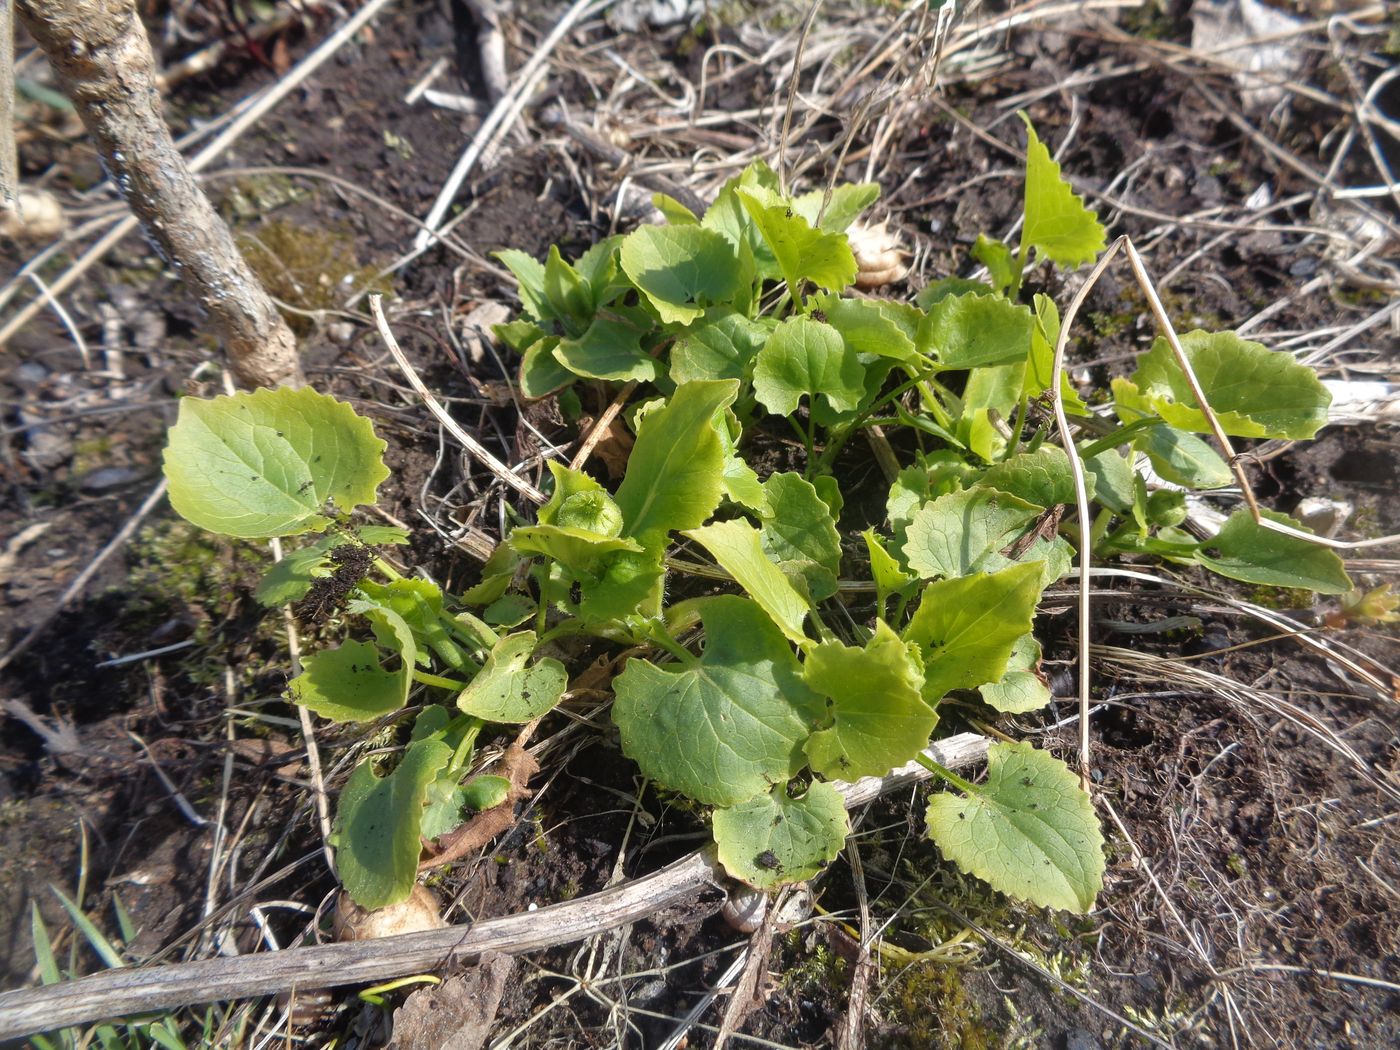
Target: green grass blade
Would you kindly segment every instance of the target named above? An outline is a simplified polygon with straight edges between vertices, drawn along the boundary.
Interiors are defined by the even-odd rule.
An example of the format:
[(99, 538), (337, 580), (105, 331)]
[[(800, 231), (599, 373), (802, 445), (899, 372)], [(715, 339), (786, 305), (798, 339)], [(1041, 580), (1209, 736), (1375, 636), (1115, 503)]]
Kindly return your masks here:
[(50, 888), (58, 898), (72, 920), (94, 951), (109, 968), (121, 968), (126, 965), (115, 948), (73, 901), (68, 898), (61, 890), (51, 885)]

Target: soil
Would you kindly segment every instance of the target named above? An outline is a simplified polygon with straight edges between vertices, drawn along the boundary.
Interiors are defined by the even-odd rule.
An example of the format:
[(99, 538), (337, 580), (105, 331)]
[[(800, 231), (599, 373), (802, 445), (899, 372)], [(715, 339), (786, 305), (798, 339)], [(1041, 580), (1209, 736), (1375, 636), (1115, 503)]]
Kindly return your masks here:
[[(1391, 628), (1328, 620), (1338, 603), (1181, 572), (1180, 579), (1207, 592), (1116, 582), (1099, 601), (1097, 643), (1187, 663), (1195, 678), (1106, 659), (1096, 683), (1095, 773), (1111, 847), (1108, 880), (1095, 913), (1080, 919), (1015, 906), (960, 874), (921, 838), (924, 790), (887, 798), (858, 814), (860, 874), (843, 857), (814, 883), (819, 918), (780, 933), (743, 1034), (749, 1045), (835, 1046), (853, 976), (860, 899), (888, 926), (864, 1018), (871, 1047), (1057, 1046), (1081, 1050), (1159, 1040), (1171, 1045), (1400, 1046), (1400, 825), (1395, 824), (1397, 639)], [(194, 532), (161, 503), (52, 621), (60, 596), (160, 481), (160, 450), (180, 394), (218, 392), (202, 321), (174, 278), (132, 237), (63, 298), (89, 359), (52, 311), (39, 314), (0, 355), (4, 434), (0, 508), (0, 649), (42, 633), (0, 676), (7, 717), (0, 763), (0, 989), (36, 981), (32, 905), (76, 971), (97, 969), (50, 885), (73, 898), (114, 939), (129, 915), (131, 959), (173, 961), (321, 938), (335, 885), (324, 864), (294, 711), (281, 697), (290, 667), (284, 623), (252, 600), (265, 553)], [(310, 167), (360, 187), (414, 217), (426, 214), (480, 118), (403, 98), (437, 59), (449, 62), (438, 89), (482, 99), (471, 21), (436, 0), (398, 3), (239, 142), (228, 167), (259, 171), (209, 180), (235, 228), (255, 239), (275, 220), (281, 259), (302, 259), (274, 289), (312, 289), (302, 334), (309, 381), (368, 415), (390, 446), (382, 514), (415, 530), (402, 559), (458, 590), (478, 576), (480, 538), (497, 539), (507, 512), (487, 473), (448, 445), (366, 325), (314, 287), (379, 284), (394, 295), (393, 328), (424, 380), (498, 457), (544, 473), (540, 447), (577, 441), (613, 393), (587, 390), (580, 406), (516, 403), (512, 360), (472, 349), (460, 323), (480, 304), (514, 303), (513, 282), (489, 257), (498, 248), (572, 253), (646, 214), (617, 194), (625, 176), (537, 120), (542, 105), (561, 104), (581, 118), (606, 101), (592, 60), (603, 51), (654, 73), (660, 95), (698, 85), (710, 43), (753, 49), (747, 8), (684, 26), (620, 30), (596, 18), (569, 36), (541, 101), (460, 194), (458, 234), (472, 258), (435, 248), (387, 279), (372, 276), (407, 250), (416, 228), (332, 182), (266, 170)], [(1271, 340), (1358, 323), (1395, 294), (1352, 279), (1325, 239), (1269, 230), (1239, 235), (1161, 218), (1230, 213), (1263, 184), (1277, 201), (1313, 187), (1193, 89), (1193, 67), (1175, 68), (1096, 20), (997, 35), (993, 73), (950, 75), (938, 98), (905, 113), (879, 169), (889, 221), (916, 248), (909, 288), (967, 268), (976, 233), (1006, 233), (1020, 206), (1019, 160), (983, 136), (1020, 143), (1014, 106), (1027, 107), (1068, 173), (1138, 210), (1099, 209), (1141, 244), (1180, 328), (1238, 325), (1266, 308)], [(547, 719), (540, 737), (561, 732), (514, 830), (434, 884), (455, 921), (516, 913), (648, 872), (702, 844), (708, 834), (694, 811), (642, 784), (600, 708)], [(717, 916), (721, 895), (713, 893), (616, 933), (519, 960), (490, 1030), (529, 1045), (659, 1047), (746, 942)], [(1371, 423), (1327, 429), (1315, 443), (1260, 454), (1259, 497), (1286, 511), (1311, 494), (1352, 503), (1351, 534), (1400, 532), (1400, 431)], [(315, 19), (174, 89), (167, 103), (177, 133), (271, 82), (326, 34)], [(1088, 298), (1076, 354), (1095, 387), (1126, 371), (1154, 334), (1144, 300), (1123, 269), (1111, 271)], [(655, 117), (632, 94), (606, 115), (618, 142), (691, 178), (690, 160), (762, 146), (744, 121), (677, 142), (626, 127)], [(297, 1014), (291, 1030), (314, 1045), (381, 1045), (390, 1013), (342, 988)], [(72, 133), (25, 147), (25, 173), (75, 202), (101, 177), (90, 148)], [(1336, 111), (1298, 94), (1268, 131), (1314, 168), (1325, 168)], [(1049, 595), (1039, 627), (1058, 696), (1072, 696), (1073, 615), (1068, 594)], [(839, 459), (851, 527), (882, 513), (882, 481), (862, 449)], [(210, 1016), (223, 1044), (252, 1046), (252, 1006), (180, 1012), (191, 1033)], [(1003, 724), (1068, 758), (1077, 747), (1063, 698), (1045, 720)], [(515, 69), (564, 8), (522, 4), (508, 34)], [(715, 86), (710, 109), (771, 104), (771, 70)], [(1358, 336), (1366, 378), (1397, 378), (1394, 329)], [(1282, 637), (1229, 602), (1262, 604), (1310, 629), (1334, 654)], [(1186, 12), (1154, 16), (1155, 5), (1123, 23), (1144, 38), (1190, 43)], [(334, 790), (362, 733), (322, 725), (318, 743)], [(1337, 92), (1340, 67), (1312, 58), (1299, 77)], [(1311, 197), (1277, 213), (1277, 225), (1323, 223)], [(724, 998), (689, 1032), (690, 1047), (712, 1045)], [(1030, 283), (1064, 303), (1078, 286), (1037, 270)], [(1367, 587), (1393, 578), (1396, 563), (1368, 560), (1354, 575)], [(809, 131), (803, 147), (840, 139), (841, 121), (826, 117)], [(1335, 659), (1353, 652), (1391, 693), (1371, 687)], [(1124, 627), (1190, 615), (1199, 625), (1146, 634)], [(1141, 61), (1145, 69), (1062, 87), (1078, 75)], [(1350, 158), (1336, 176), (1354, 186), (1378, 177)], [(28, 255), (15, 251), (0, 266), (6, 280)], [(1333, 281), (1304, 295), (1297, 288), (1317, 273)], [(763, 452), (773, 463), (801, 452), (781, 445)], [(842, 175), (863, 177), (859, 148)]]

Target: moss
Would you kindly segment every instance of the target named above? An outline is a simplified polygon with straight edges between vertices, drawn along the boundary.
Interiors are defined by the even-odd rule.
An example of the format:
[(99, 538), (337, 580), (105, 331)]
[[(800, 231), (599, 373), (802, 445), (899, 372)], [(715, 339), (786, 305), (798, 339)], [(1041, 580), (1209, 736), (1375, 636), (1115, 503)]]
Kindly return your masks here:
[[(271, 666), (258, 653), (276, 653), (285, 659), (285, 640), (279, 618), (266, 616), (251, 595), (269, 560), (265, 551), (249, 543), (232, 542), (203, 531), (181, 520), (170, 520), (147, 526), (131, 541), (128, 557), (128, 572), (121, 615), (124, 629), (146, 638), (173, 621), (186, 621), (195, 647), (179, 664), (179, 671), (198, 684), (223, 690), (225, 667), (230, 662), (237, 668), (239, 682), (248, 687), (274, 672), (285, 675), (286, 665)], [(237, 642), (238, 658), (232, 661), (229, 647)]]
[(278, 174), (246, 176), (237, 180), (225, 194), (221, 202), (221, 210), (231, 221), (245, 223), (258, 221), (274, 210), (306, 197), (308, 192), (300, 188), (289, 177)]
[(361, 264), (355, 252), (353, 237), (347, 230), (330, 227), (316, 228), (304, 227), (285, 220), (269, 220), (253, 230), (240, 233), (237, 239), (239, 248), (256, 274), (273, 297), (285, 306), (289, 325), (299, 335), (306, 335), (314, 324), (311, 315), (321, 311), (342, 308), (348, 296), (361, 289), (389, 294), (393, 287), (389, 279), (378, 277), (376, 267)]
[(112, 442), (106, 435), (79, 441), (74, 444), (73, 459), (71, 473), (72, 477), (81, 477), (91, 471), (109, 462), (112, 449)]
[(1313, 607), (1315, 596), (1313, 592), (1305, 589), (1277, 586), (1259, 585), (1250, 592), (1250, 600), (1257, 605), (1276, 610), (1305, 610)]
[(898, 1042), (887, 1044), (943, 1050), (983, 1050), (1004, 1045), (993, 1019), (986, 1018), (980, 1004), (968, 993), (967, 967), (954, 964), (923, 963), (908, 967), (892, 982), (886, 993), (887, 999), (894, 1004), (900, 1030)]

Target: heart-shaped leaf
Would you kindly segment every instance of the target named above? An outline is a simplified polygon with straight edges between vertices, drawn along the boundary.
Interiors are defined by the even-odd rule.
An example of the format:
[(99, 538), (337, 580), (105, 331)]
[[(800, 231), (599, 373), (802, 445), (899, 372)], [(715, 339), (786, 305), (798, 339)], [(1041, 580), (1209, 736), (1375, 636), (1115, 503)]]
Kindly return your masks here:
[(1042, 585), (1042, 563), (1038, 561), (1013, 565), (1000, 571), (934, 582), (926, 586), (919, 606), (904, 633), (905, 640), (919, 645), (923, 653), (924, 697), (932, 703), (952, 689), (970, 689), (1001, 679), (1016, 643), (1029, 632)]
[(922, 677), (917, 659), (884, 621), (877, 621), (875, 634), (863, 649), (827, 641), (811, 649), (804, 664), (804, 677), (812, 688), (828, 697), (826, 720), (830, 723), (812, 734), (805, 747), (814, 771), (829, 778), (851, 780), (864, 776), (880, 776), (911, 758), (926, 745), (939, 716), (921, 697)]
[(208, 531), (243, 538), (262, 538), (320, 531), (335, 520), (325, 512), (330, 502), (341, 515), (375, 502), (377, 486), (390, 474), (381, 457), (387, 444), (375, 436), (371, 421), (357, 415), (349, 405), (307, 388), (283, 388), (250, 391), (210, 400), (182, 398), (177, 423), (170, 429), (163, 462), (172, 505), (183, 518)]
[(810, 879), (838, 854), (849, 832), (849, 822), (840, 793), (830, 784), (816, 781), (798, 798), (790, 797), (784, 784), (730, 807), (715, 810), (713, 818), (713, 831), (721, 864), (731, 876), (757, 888), (765, 890)]
[(1103, 838), (1091, 803), (1068, 768), (1057, 759), (1024, 743), (992, 743), (988, 753), (988, 778), (981, 786), (968, 785), (967, 797), (942, 792), (931, 799), (927, 812), (929, 838), (964, 871), (977, 877), (1004, 893), (1038, 905), (1088, 913), (1102, 885), (1104, 869)]
[(805, 685), (796, 659), (783, 636), (757, 604), (736, 596), (719, 596), (709, 600), (700, 613), (707, 640), (703, 655), (677, 665), (658, 666), (634, 657), (614, 682), (613, 717), (619, 728), (624, 752), (656, 783), (709, 805), (732, 806), (789, 780), (806, 762), (801, 748), (821, 710), (821, 700)]
[(360, 907), (373, 910), (407, 899), (415, 883), (420, 849), (421, 818), (429, 787), (452, 757), (453, 749), (434, 737), (412, 742), (397, 767), (387, 777), (376, 777), (371, 762), (363, 762), (354, 770), (341, 793), (337, 816), (337, 871), (346, 890)]

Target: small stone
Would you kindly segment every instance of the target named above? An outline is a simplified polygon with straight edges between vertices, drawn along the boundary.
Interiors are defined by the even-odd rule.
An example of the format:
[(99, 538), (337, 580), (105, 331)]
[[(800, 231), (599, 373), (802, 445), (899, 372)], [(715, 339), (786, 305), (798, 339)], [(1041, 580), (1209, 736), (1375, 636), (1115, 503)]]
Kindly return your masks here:
[(137, 471), (124, 467), (103, 467), (92, 471), (82, 477), (78, 482), (80, 490), (86, 493), (102, 493), (125, 485), (139, 478)]
[(1299, 502), (1294, 512), (1294, 517), (1314, 532), (1322, 536), (1330, 537), (1335, 535), (1338, 530), (1351, 516), (1355, 510), (1354, 504), (1345, 500), (1335, 500), (1319, 497), (1307, 497)]
[(22, 388), (31, 389), (37, 387), (47, 378), (49, 371), (42, 363), (35, 361), (27, 361), (18, 365), (12, 374), (13, 381)]

